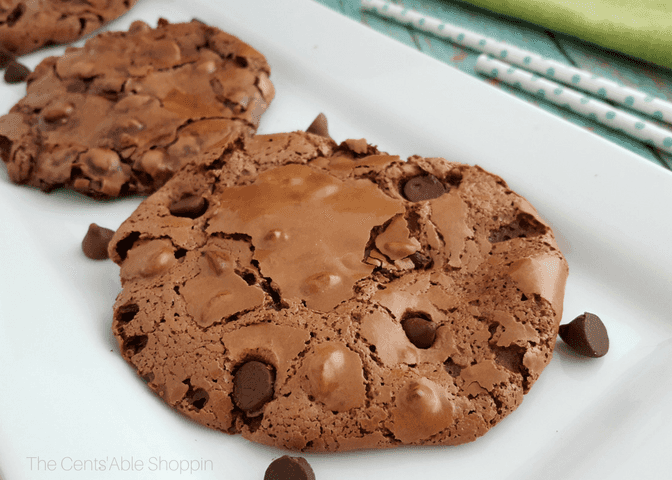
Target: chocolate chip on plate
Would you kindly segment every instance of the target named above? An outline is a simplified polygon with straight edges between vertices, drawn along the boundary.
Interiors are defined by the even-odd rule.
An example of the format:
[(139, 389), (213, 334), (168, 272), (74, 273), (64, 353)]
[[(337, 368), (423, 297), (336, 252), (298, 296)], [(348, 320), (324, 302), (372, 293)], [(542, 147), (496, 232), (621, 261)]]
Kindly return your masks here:
[(304, 458), (284, 456), (275, 460), (270, 464), (265, 473), (264, 480), (315, 480), (315, 475), (310, 465)]
[(190, 195), (173, 202), (169, 208), (170, 212), (173, 216), (184, 217), (195, 219), (202, 215), (207, 210), (207, 201), (202, 196), (194, 195)]
[(309, 133), (325, 137), (330, 138), (328, 130), (328, 122), (326, 116), (322, 113), (320, 113), (306, 130), (307, 133)]
[(401, 325), (408, 338), (417, 348), (426, 349), (432, 346), (436, 337), (436, 324), (430, 320), (419, 317), (412, 317), (401, 321)]
[(82, 250), (87, 257), (94, 260), (103, 260), (108, 258), (108, 245), (115, 232), (107, 228), (101, 227), (94, 223), (91, 223), (82, 243)]
[(25, 66), (19, 63), (12, 59), (7, 66), (4, 76), (4, 80), (8, 83), (12, 84), (19, 83), (23, 81), (27, 78), (31, 71)]
[(260, 410), (262, 406), (273, 398), (275, 375), (273, 369), (264, 363), (257, 361), (249, 361), (240, 367), (234, 375), (233, 386), (233, 399), (235, 404), (248, 415), (253, 416)]
[(427, 175), (419, 176), (412, 178), (406, 182), (403, 188), (404, 195), (410, 202), (417, 202), (437, 198), (447, 192), (444, 186), (435, 176), (429, 174)]
[(559, 334), (562, 340), (578, 354), (590, 357), (602, 357), (608, 352), (609, 346), (609, 340), (607, 330), (600, 318), (596, 315), (591, 313), (585, 312), (568, 324), (559, 326)]

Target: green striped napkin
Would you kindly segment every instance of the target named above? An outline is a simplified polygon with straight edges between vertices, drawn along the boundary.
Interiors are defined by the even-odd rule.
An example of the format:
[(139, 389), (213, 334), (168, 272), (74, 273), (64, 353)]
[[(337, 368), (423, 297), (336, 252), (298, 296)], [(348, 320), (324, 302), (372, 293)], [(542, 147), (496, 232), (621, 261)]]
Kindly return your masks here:
[(552, 30), (568, 34), (609, 49), (615, 50), (672, 69), (672, 0), (460, 0), (492, 11), (525, 20)]

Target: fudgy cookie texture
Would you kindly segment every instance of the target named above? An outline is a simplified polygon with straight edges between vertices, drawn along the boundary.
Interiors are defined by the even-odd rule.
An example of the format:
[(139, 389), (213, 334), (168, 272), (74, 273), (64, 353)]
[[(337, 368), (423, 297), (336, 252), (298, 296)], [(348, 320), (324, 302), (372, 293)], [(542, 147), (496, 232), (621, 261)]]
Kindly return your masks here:
[(97, 0), (75, 1), (53, 0), (0, 0), (0, 46), (17, 56), (26, 54), (45, 46), (70, 43), (93, 32), (106, 23), (120, 16), (131, 8), (138, 0)]
[(348, 140), (338, 145), (328, 138), (297, 132), (256, 136), (229, 149), (218, 159), (186, 166), (161, 189), (146, 199), (117, 231), (109, 246), (110, 257), (119, 264), (123, 289), (115, 302), (113, 328), (123, 356), (166, 402), (197, 422), (253, 441), (297, 451), (338, 451), (406, 445), (457, 445), (477, 439), (517, 407), (550, 360), (558, 332), (568, 268), (549, 227), (526, 200), (510, 190), (502, 179), (481, 169), (438, 158), (411, 157), (407, 161), (382, 153), (362, 140)]
[(132, 194), (149, 194), (158, 188), (184, 164), (196, 159), (207, 158), (207, 152), (214, 151), (217, 158), (227, 145), (239, 137), (254, 133), (261, 116), (274, 96), (274, 88), (269, 79), (270, 69), (263, 55), (235, 37), (197, 21), (175, 25), (161, 19), (155, 29), (140, 21), (133, 23), (128, 32), (105, 32), (87, 41), (83, 48), (69, 48), (63, 56), (46, 58), (28, 78), (27, 95), (0, 119), (0, 153), (7, 166), (10, 179), (16, 183), (32, 185), (47, 191), (64, 186), (93, 197), (114, 197)]

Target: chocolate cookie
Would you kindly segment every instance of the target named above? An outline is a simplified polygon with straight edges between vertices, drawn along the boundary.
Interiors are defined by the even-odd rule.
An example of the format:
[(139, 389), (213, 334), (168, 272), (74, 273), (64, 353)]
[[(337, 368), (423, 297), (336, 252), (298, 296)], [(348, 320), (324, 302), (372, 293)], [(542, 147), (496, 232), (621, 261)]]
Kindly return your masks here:
[(206, 152), (213, 150), (217, 157), (227, 145), (240, 137), (254, 132), (261, 116), (274, 96), (274, 89), (268, 77), (270, 70), (262, 54), (232, 36), (197, 21), (173, 25), (161, 19), (155, 30), (142, 22), (134, 22), (128, 32), (107, 32), (90, 39), (83, 48), (68, 48), (64, 56), (46, 58), (28, 78), (27, 95), (0, 119), (0, 153), (7, 166), (11, 181), (31, 185), (48, 191), (63, 185), (93, 197), (112, 197), (153, 192), (184, 164), (194, 159), (207, 157)]
[(338, 146), (330, 139), (300, 132), (256, 136), (212, 161), (190, 164), (144, 202), (117, 231), (109, 246), (110, 257), (121, 266), (122, 291), (115, 304), (113, 326), (123, 356), (167, 403), (199, 423), (261, 443), (301, 451), (334, 451), (414, 445), (457, 445), (477, 439), (516, 408), (551, 359), (561, 317), (567, 266), (549, 227), (525, 199), (511, 191), (502, 179), (481, 169), (437, 158), (412, 157), (406, 161), (379, 152), (363, 140), (349, 140)]
[(17, 56), (26, 54), (45, 46), (70, 43), (93, 32), (106, 23), (120, 16), (133, 6), (138, 0), (91, 0), (85, 1), (42, 0), (38, 1), (18, 0), (0, 0), (0, 46)]

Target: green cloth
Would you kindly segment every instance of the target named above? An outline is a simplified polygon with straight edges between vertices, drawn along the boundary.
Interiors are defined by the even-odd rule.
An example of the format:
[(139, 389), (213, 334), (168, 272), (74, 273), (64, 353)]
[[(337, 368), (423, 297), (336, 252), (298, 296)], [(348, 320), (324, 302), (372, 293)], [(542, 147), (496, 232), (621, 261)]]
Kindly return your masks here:
[(460, 0), (498, 13), (525, 20), (548, 29), (568, 34), (609, 49), (615, 50), (672, 69), (672, 0)]

